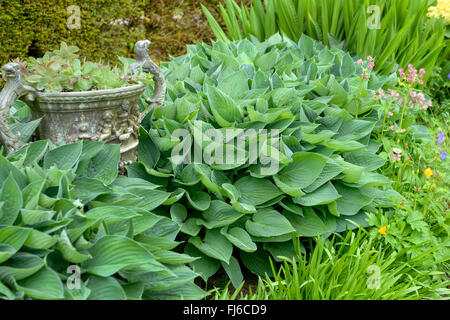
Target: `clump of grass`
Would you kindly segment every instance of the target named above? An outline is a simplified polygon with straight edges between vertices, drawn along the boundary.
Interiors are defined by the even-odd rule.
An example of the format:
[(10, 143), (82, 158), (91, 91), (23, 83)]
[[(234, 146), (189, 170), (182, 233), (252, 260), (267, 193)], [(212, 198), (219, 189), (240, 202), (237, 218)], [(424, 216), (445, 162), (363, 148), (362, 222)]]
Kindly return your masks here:
[[(283, 257), (284, 262), (277, 271), (272, 263), (273, 275), (259, 278), (256, 290), (249, 289), (249, 294), (242, 294), (243, 283), (234, 293), (230, 293), (227, 285), (223, 290), (215, 290), (214, 300), (232, 300), (236, 299), (249, 300), (408, 300), (431, 299), (447, 299), (450, 290), (446, 288), (450, 283), (447, 275), (438, 269), (435, 261), (429, 258), (438, 247), (431, 247), (426, 251), (412, 258), (407, 255), (407, 249), (395, 251), (369, 235), (366, 231), (361, 229), (356, 232), (350, 231), (343, 235), (335, 235), (329, 242), (323, 238), (318, 238), (309, 253), (301, 254), (299, 242), (296, 243), (297, 253), (296, 257)], [(448, 266), (446, 261), (442, 261), (441, 270)]]

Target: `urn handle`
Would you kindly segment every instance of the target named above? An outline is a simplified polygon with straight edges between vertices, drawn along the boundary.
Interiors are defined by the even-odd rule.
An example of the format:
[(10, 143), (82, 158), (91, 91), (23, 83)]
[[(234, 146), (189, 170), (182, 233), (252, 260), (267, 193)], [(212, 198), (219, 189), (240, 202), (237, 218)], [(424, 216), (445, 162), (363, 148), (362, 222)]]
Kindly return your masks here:
[(130, 68), (132, 74), (136, 74), (141, 66), (144, 72), (153, 74), (155, 83), (154, 93), (152, 97), (144, 99), (149, 104), (146, 110), (140, 114), (140, 122), (144, 118), (147, 113), (153, 108), (159, 107), (163, 105), (165, 97), (166, 91), (166, 85), (165, 78), (160, 68), (154, 62), (149, 56), (148, 49), (151, 43), (150, 40), (143, 40), (136, 42), (135, 47), (136, 58), (136, 62), (131, 65)]
[(15, 151), (24, 145), (25, 143), (21, 142), (19, 135), (13, 133), (9, 127), (8, 120), (10, 113), (10, 109), (17, 99), (22, 98), (20, 97), (36, 92), (33, 88), (22, 84), (22, 78), (20, 65), (16, 63), (11, 62), (4, 65), (2, 69), (3, 76), (6, 80), (5, 85), (0, 93), (0, 142), (4, 147), (7, 154)]

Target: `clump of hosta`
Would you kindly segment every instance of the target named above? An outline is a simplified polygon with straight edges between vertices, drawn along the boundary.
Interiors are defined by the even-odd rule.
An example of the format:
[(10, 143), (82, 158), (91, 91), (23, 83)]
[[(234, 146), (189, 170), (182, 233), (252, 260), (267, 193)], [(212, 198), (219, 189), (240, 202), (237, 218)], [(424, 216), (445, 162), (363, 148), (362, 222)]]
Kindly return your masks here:
[(369, 92), (388, 84), (395, 85), (396, 79), (392, 77), (379, 77), (372, 69), (372, 60), (362, 64), (338, 47), (329, 48), (303, 35), (298, 44), (276, 35), (264, 42), (244, 40), (232, 43), (216, 42), (212, 45), (202, 44), (188, 47), (188, 54), (161, 65), (166, 77), (168, 90), (164, 107), (154, 111), (153, 122), (148, 116), (142, 123), (138, 161), (128, 167), (128, 176), (142, 178), (164, 187), (171, 192), (172, 206), (158, 208), (158, 213), (171, 217), (178, 225), (177, 234), (180, 240), (187, 240), (185, 253), (203, 258), (192, 263), (205, 280), (223, 266), (237, 286), (242, 279), (241, 266), (245, 267), (258, 274), (271, 273), (269, 255), (278, 261), (280, 256), (291, 257), (295, 252), (291, 237), (325, 236), (359, 225), (367, 225), (366, 212), (377, 212), (379, 208), (396, 204), (400, 201), (390, 187), (391, 181), (376, 171), (386, 162), (377, 155), (380, 145), (370, 137), (379, 120), (375, 107), (377, 102)]
[(141, 73), (131, 76), (128, 69), (129, 64), (127, 59), (121, 57), (122, 67), (112, 67), (99, 62), (90, 62), (85, 59), (81, 60), (78, 54), (79, 48), (73, 46), (69, 46), (64, 42), (62, 42), (60, 48), (51, 52), (47, 52), (43, 57), (39, 58), (30, 57), (27, 61), (18, 61), (22, 66), (22, 71), (25, 84), (29, 85), (35, 88), (39, 91), (52, 92), (60, 92), (83, 91), (97, 90), (119, 88), (140, 82), (149, 82), (148, 75)]

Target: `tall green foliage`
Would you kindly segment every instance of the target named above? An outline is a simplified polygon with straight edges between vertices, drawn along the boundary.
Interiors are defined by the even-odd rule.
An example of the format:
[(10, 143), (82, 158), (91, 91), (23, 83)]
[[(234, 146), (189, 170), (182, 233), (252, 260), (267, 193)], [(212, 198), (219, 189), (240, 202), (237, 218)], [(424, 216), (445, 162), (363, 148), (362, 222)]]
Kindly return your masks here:
[[(253, 36), (261, 41), (268, 38), (278, 31), (297, 42), (303, 33), (328, 45), (332, 45), (337, 41), (345, 41), (345, 46), (348, 51), (356, 53), (362, 57), (373, 56), (378, 58), (377, 71), (388, 74), (396, 64), (404, 66), (410, 63), (416, 66), (430, 70), (442, 59), (446, 59), (446, 55), (439, 55), (448, 44), (448, 39), (444, 41), (445, 27), (442, 20), (430, 19), (426, 17), (427, 9), (434, 1), (420, 0), (379, 0), (370, 2), (366, 0), (271, 0), (265, 1), (255, 0), (249, 10), (242, 3), (239, 7), (234, 0), (226, 0), (226, 7), (220, 7), (226, 26), (227, 33), (224, 32), (209, 11), (203, 6), (204, 12), (217, 38), (223, 41), (239, 40)], [(371, 5), (376, 5), (380, 10), (380, 24), (377, 30), (375, 16), (377, 12), (369, 9)], [(369, 28), (367, 23), (372, 23), (374, 27)]]

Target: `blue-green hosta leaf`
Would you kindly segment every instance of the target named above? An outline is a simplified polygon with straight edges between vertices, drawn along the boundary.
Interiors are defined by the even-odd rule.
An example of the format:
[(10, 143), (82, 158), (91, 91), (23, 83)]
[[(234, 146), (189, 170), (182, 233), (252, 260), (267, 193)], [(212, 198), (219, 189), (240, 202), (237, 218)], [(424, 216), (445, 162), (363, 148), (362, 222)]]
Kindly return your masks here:
[(346, 141), (332, 139), (325, 142), (324, 143), (325, 146), (336, 151), (340, 151), (344, 152), (353, 151), (363, 150), (367, 147), (366, 146), (356, 141), (350, 140), (344, 140)]
[(329, 159), (325, 165), (322, 171), (317, 179), (309, 186), (303, 189), (305, 192), (310, 193), (314, 191), (321, 186), (332, 179), (339, 175), (344, 169), (334, 161), (330, 159)]
[(188, 256), (190, 255), (175, 252), (166, 250), (159, 249), (157, 250), (153, 250), (151, 251), (155, 256), (157, 260), (158, 261), (165, 264), (183, 264), (190, 263), (198, 259), (199, 258)]
[(277, 178), (283, 183), (291, 187), (296, 188), (303, 188), (307, 187), (313, 183), (320, 175), (327, 161), (327, 159), (321, 155), (313, 153), (303, 152), (297, 152), (292, 157), (292, 162), (291, 162), (277, 174)]
[(52, 270), (47, 267), (45, 267), (31, 276), (17, 282), (19, 290), (22, 290), (26, 296), (34, 299), (45, 300), (49, 300), (64, 299), (64, 288), (59, 276), (56, 272)]
[(253, 213), (252, 219), (247, 221), (245, 225), (247, 231), (252, 235), (258, 237), (268, 237), (279, 236), (296, 231), (285, 217), (275, 210), (271, 209), (259, 209), (254, 215)]
[(239, 262), (236, 258), (232, 256), (229, 264), (222, 262), (221, 262), (224, 269), (227, 274), (231, 280), (234, 288), (238, 289), (244, 280), (244, 279), (240, 266)]
[(328, 83), (327, 87), (330, 91), (330, 95), (334, 96), (330, 102), (334, 104), (339, 105), (343, 104), (347, 101), (348, 97), (348, 93), (345, 90), (334, 78), (335, 77), (331, 77), (329, 82)]
[(11, 131), (16, 134), (20, 137), (20, 141), (24, 142), (28, 142), (36, 129), (39, 125), (41, 121), (42, 117), (34, 120), (25, 123), (17, 122), (11, 124), (10, 127)]
[(207, 94), (211, 109), (217, 123), (222, 127), (231, 127), (234, 123), (242, 121), (243, 116), (242, 111), (240, 108), (231, 97), (225, 94), (220, 90), (210, 86), (208, 90)]
[(369, 171), (373, 171), (383, 166), (386, 161), (386, 160), (375, 154), (367, 151), (362, 151), (358, 152), (352, 152), (345, 154), (344, 159), (348, 162), (358, 166), (364, 167)]
[(297, 257), (297, 254), (292, 241), (288, 241), (286, 242), (272, 243), (268, 242), (263, 244), (263, 248), (268, 251), (269, 251), (272, 256), (274, 257), (275, 261), (279, 262), (283, 262), (284, 258), (291, 259), (291, 261)]
[(227, 231), (227, 228), (222, 228), (221, 230), (221, 234), (223, 235), (232, 243), (237, 247), (242, 250), (246, 252), (252, 252), (257, 250), (257, 246), (256, 245), (252, 240), (250, 236), (244, 229), (238, 227), (234, 227)]
[(240, 213), (235, 210), (228, 204), (222, 201), (218, 200), (212, 200), (211, 204), (207, 210), (203, 214), (203, 219), (198, 219), (197, 222), (198, 225), (204, 225), (206, 228), (211, 229), (217, 228), (230, 225), (245, 214)]
[[(343, 123), (339, 129), (335, 139), (341, 141), (358, 140), (370, 134), (375, 126), (376, 122), (372, 121), (362, 120), (357, 119), (353, 119), (348, 121), (343, 122)], [(345, 151), (347, 150), (342, 150)]]
[(115, 235), (108, 235), (98, 240), (89, 251), (93, 258), (84, 262), (83, 266), (89, 273), (103, 277), (108, 277), (120, 270), (137, 265), (143, 265), (148, 267), (155, 271), (165, 271), (167, 268), (156, 260), (153, 254), (152, 254), (139, 243), (126, 237)]
[(187, 210), (185, 206), (179, 203), (176, 203), (172, 205), (170, 209), (170, 213), (171, 219), (179, 224), (181, 224), (186, 220), (187, 216)]
[[(41, 232), (35, 229), (30, 229), (30, 232), (24, 244), (29, 247), (31, 248), (38, 249), (48, 249), (58, 242), (56, 237), (43, 232)], [(64, 223), (56, 227), (57, 229), (60, 228), (64, 227), (66, 223)]]
[(337, 159), (333, 159), (337, 164), (343, 168), (342, 172), (343, 176), (342, 181), (350, 183), (356, 183), (360, 180), (361, 176), (365, 169), (364, 167), (360, 166), (347, 162), (340, 158), (335, 158)]
[(21, 214), (22, 220), (25, 225), (31, 225), (42, 222), (51, 220), (53, 216), (54, 216), (56, 212), (55, 211), (45, 210), (37, 210), (21, 209)]
[(12, 225), (16, 219), (23, 204), (22, 193), (18, 185), (11, 174), (10, 174), (8, 178), (3, 184), (0, 194), (0, 201), (2, 204), (0, 207), (0, 225)]
[(88, 202), (94, 199), (99, 195), (107, 193), (111, 191), (111, 188), (107, 187), (103, 182), (97, 179), (85, 177), (80, 177), (73, 181), (74, 186), (75, 198)]
[(10, 162), (4, 157), (0, 154), (0, 181), (2, 182), (8, 179), (9, 175), (11, 174), (18, 185), (20, 189), (22, 189), (29, 184), (26, 174), (24, 174), (18, 169)]
[(193, 244), (196, 248), (206, 255), (218, 260), (229, 263), (233, 248), (232, 244), (222, 235), (218, 229), (211, 230), (207, 230), (203, 241), (198, 237), (194, 237), (189, 239), (189, 243)]
[(24, 244), (28, 237), (30, 233), (30, 229), (13, 226), (10, 226), (0, 229), (0, 263), (4, 262), (14, 255)]
[(312, 192), (304, 195), (303, 197), (293, 198), (293, 201), (303, 206), (314, 206), (327, 204), (332, 202), (336, 200), (341, 197), (336, 190), (331, 182), (328, 182)]
[(360, 209), (369, 204), (373, 201), (373, 198), (367, 196), (363, 194), (359, 188), (355, 188), (349, 187), (343, 184), (338, 183), (334, 186), (338, 192), (342, 197), (336, 201), (337, 206), (337, 210), (340, 215), (352, 216), (358, 213)]
[[(327, 223), (311, 208), (305, 207), (303, 211), (304, 215), (302, 216), (296, 215), (289, 212), (285, 212), (284, 214), (290, 222), (295, 229), (297, 236), (312, 237), (320, 235), (329, 233), (334, 231), (335, 227), (335, 222), (330, 216), (331, 223)], [(333, 224), (333, 220), (334, 222), (334, 227)]]
[(235, 98), (239, 97), (242, 94), (249, 91), (248, 78), (247, 73), (243, 70), (234, 73), (220, 81), (218, 85), (218, 89), (222, 91), (222, 92)]
[(210, 257), (204, 254), (200, 251), (194, 246), (188, 243), (185, 247), (184, 252), (190, 256), (194, 257), (198, 257), (199, 259), (189, 263), (193, 270), (195, 272), (200, 275), (200, 276), (205, 282), (213, 275), (219, 270), (221, 263), (217, 260)]
[(358, 182), (359, 185), (370, 187), (382, 186), (392, 184), (393, 182), (392, 180), (385, 176), (375, 172), (364, 171), (361, 176), (361, 178)]
[(184, 196), (186, 192), (184, 189), (180, 188), (179, 188), (172, 192), (167, 200), (162, 203), (164, 205), (171, 205), (178, 201)]
[(318, 144), (323, 142), (334, 136), (336, 133), (332, 131), (328, 130), (324, 130), (320, 132), (315, 134), (306, 134), (306, 133), (302, 135), (302, 140), (303, 140), (311, 144)]
[[(172, 273), (171, 275), (163, 274), (155, 273), (155, 272), (139, 275), (132, 276), (131, 278), (126, 277), (131, 281), (136, 282), (136, 281), (143, 282), (146, 290), (157, 291), (162, 290), (166, 290), (176, 288), (185, 285), (185, 284), (193, 281), (198, 275), (188, 267), (183, 265), (178, 265), (176, 266), (171, 266), (170, 269)], [(127, 271), (122, 272), (122, 274), (126, 275)]]
[(16, 296), (15, 295), (7, 286), (0, 281), (0, 299), (13, 300), (14, 300)]
[(91, 258), (92, 258), (92, 256), (88, 254), (83, 254), (77, 251), (77, 249), (73, 247), (73, 246), (67, 234), (66, 230), (63, 230), (58, 237), (58, 239), (57, 246), (60, 251), (65, 259), (66, 260), (68, 261), (76, 264), (81, 263)]
[(186, 194), (186, 196), (190, 205), (195, 209), (199, 211), (203, 211), (207, 210), (210, 206), (211, 202), (211, 198), (209, 194), (205, 192), (199, 191), (194, 191), (196, 192), (192, 192), (192, 196), (188, 191)]
[(10, 276), (14, 277), (15, 280), (21, 280), (26, 278), (30, 276), (40, 270), (44, 265), (44, 261), (37, 256), (32, 254), (23, 252), (19, 252), (10, 259), (4, 263), (0, 265), (0, 278), (4, 278)]
[(273, 275), (269, 257), (269, 254), (260, 247), (256, 252), (248, 253), (244, 251), (239, 251), (241, 260), (247, 269), (253, 273), (262, 277), (265, 277), (266, 275), (271, 276)]
[(87, 286), (90, 290), (90, 294), (88, 298), (90, 300), (126, 300), (127, 297), (123, 288), (115, 278), (111, 277), (106, 278), (94, 276), (90, 276), (88, 282)]
[(76, 164), (80, 157), (82, 152), (82, 147), (83, 145), (81, 141), (76, 143), (64, 145), (50, 151), (45, 155), (44, 160), (44, 168), (47, 169), (54, 165), (56, 165), (58, 169), (63, 170), (70, 169)]
[(346, 78), (354, 75), (356, 71), (355, 67), (355, 63), (349, 54), (348, 53), (343, 57), (342, 62), (340, 69), (340, 73), (342, 77)]
[(27, 152), (26, 157), (24, 161), (24, 165), (27, 166), (31, 165), (33, 162), (37, 162), (41, 160), (45, 153), (48, 147), (48, 141), (46, 140), (40, 140), (29, 144), (27, 148)]
[(112, 144), (107, 144), (102, 147), (100, 152), (88, 162), (85, 169), (82, 174), (84, 176), (97, 179), (101, 181), (106, 185), (112, 183), (117, 176), (118, 172), (118, 166), (120, 158), (120, 145)]
[(125, 207), (113, 206), (103, 206), (105, 207), (100, 207), (89, 210), (86, 214), (86, 218), (94, 220), (103, 220), (107, 223), (113, 223), (122, 221), (127, 220), (139, 216), (140, 214), (133, 210)]
[(241, 178), (234, 183), (234, 185), (239, 191), (241, 195), (239, 202), (246, 203), (256, 206), (261, 204), (267, 201), (275, 198), (282, 194), (276, 186), (267, 179), (264, 178), (260, 179), (249, 176), (244, 176), (246, 177)]

